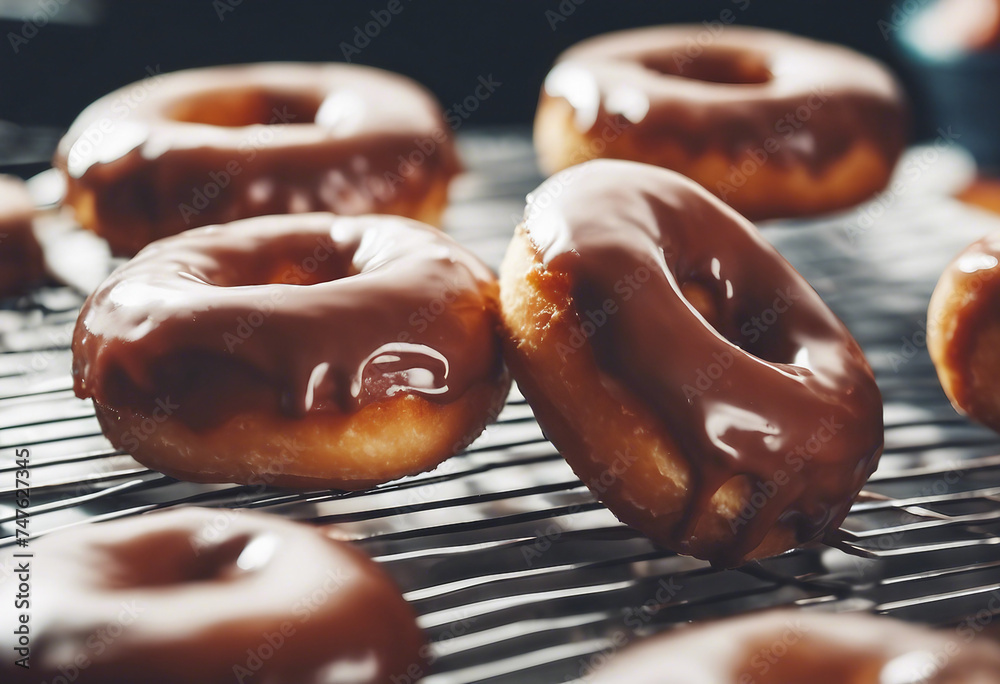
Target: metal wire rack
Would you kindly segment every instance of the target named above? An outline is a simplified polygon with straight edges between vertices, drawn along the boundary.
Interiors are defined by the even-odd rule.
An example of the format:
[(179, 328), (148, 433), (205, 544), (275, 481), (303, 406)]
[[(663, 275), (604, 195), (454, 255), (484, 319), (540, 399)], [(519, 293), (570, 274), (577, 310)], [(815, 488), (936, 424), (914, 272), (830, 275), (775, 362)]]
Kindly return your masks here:
[[(333, 525), (387, 567), (415, 608), (433, 645), (434, 665), (427, 682), (550, 682), (584, 678), (627, 640), (681, 623), (780, 605), (871, 611), (937, 624), (953, 624), (982, 610), (1000, 613), (1000, 437), (955, 414), (942, 394), (924, 346), (923, 324), (927, 299), (943, 266), (965, 244), (1000, 225), (994, 219), (923, 188), (944, 169), (930, 167), (903, 190), (845, 215), (821, 221), (764, 227), (765, 233), (814, 285), (860, 339), (875, 369), (885, 398), (886, 447), (881, 466), (840, 531), (824, 546), (802, 549), (736, 570), (718, 571), (699, 561), (665, 552), (619, 522), (592, 497), (545, 438), (515, 388), (499, 420), (468, 451), (429, 473), (358, 493), (304, 492), (179, 482), (144, 468), (103, 439), (89, 403), (76, 399), (71, 392), (69, 340), (82, 296), (67, 287), (50, 287), (0, 308), (0, 549), (14, 543), (14, 448), (29, 448), (33, 467), (30, 521), (32, 535), (177, 505), (260, 509), (297, 519)], [(449, 218), (452, 233), (496, 266), (523, 205), (523, 195), (539, 181), (527, 137), (518, 132), (466, 136), (461, 142), (471, 172), (459, 182)]]

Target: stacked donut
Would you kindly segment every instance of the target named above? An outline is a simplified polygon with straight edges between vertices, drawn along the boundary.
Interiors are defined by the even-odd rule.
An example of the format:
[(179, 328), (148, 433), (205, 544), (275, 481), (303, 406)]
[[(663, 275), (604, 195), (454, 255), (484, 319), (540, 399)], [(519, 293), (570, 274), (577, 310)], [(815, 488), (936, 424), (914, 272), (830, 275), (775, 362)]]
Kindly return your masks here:
[[(181, 480), (360, 490), (433, 468), (471, 443), (500, 412), (513, 374), (546, 434), (581, 478), (618, 517), (669, 549), (730, 567), (819, 540), (839, 525), (876, 465), (883, 447), (882, 401), (870, 367), (849, 331), (747, 219), (822, 213), (858, 203), (884, 187), (906, 140), (906, 108), (898, 86), (884, 67), (844, 49), (757, 29), (730, 29), (695, 59), (681, 52), (695, 27), (669, 27), (603, 36), (568, 50), (546, 79), (534, 129), (540, 160), (554, 175), (530, 195), (498, 278), (477, 257), (436, 228), (459, 163), (441, 112), (425, 90), (402, 77), (361, 66), (282, 64), (197, 70), (162, 76), (128, 119), (115, 116), (116, 92), (87, 108), (60, 144), (55, 163), (67, 181), (66, 205), (119, 255), (135, 255), (86, 299), (72, 340), (75, 392), (93, 401), (101, 428), (113, 444), (152, 468)], [(42, 672), (57, 673), (72, 660), (89, 625), (108, 619), (108, 597), (147, 604), (143, 630), (84, 670), (80, 682), (144, 681), (176, 683), (196, 669), (200, 681), (223, 681), (261, 632), (294, 644), (266, 663), (266, 681), (412, 681), (427, 671), (423, 639), (404, 600), (373, 564), (315, 528), (246, 513), (203, 549), (199, 542), (212, 514), (190, 511), (148, 515), (49, 544), (52, 596), (82, 606), (79, 626), (62, 623), (54, 603), (42, 607)], [(325, 592), (307, 629), (286, 612), (300, 592)], [(188, 606), (207, 642), (195, 643), (173, 623), (172, 602)], [(775, 324), (746, 334), (746, 321), (770, 311)], [(706, 670), (688, 681), (724, 681)], [(987, 348), (959, 331), (963, 345)], [(278, 582), (294, 572), (302, 586)], [(954, 387), (977, 386), (963, 376)]]

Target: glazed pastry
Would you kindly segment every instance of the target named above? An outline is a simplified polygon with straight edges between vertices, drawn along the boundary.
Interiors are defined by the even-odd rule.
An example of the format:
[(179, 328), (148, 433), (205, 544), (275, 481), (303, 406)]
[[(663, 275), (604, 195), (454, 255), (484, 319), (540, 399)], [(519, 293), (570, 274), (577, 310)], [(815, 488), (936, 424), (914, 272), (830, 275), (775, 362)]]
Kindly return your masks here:
[(722, 620), (702, 626), (684, 628), (645, 640), (622, 654), (590, 679), (594, 684), (748, 684), (789, 684), (796, 681), (817, 684), (983, 684), (996, 681), (1000, 666), (1000, 646), (968, 630), (969, 634), (930, 630), (890, 618), (859, 614), (833, 614), (786, 610), (778, 610), (743, 617)]
[(845, 48), (757, 28), (725, 27), (704, 47), (704, 25), (645, 28), (608, 34), (582, 42), (563, 53), (546, 79), (535, 121), (535, 143), (543, 168), (551, 173), (592, 158), (614, 158), (644, 162), (676, 170), (704, 186), (750, 219), (819, 214), (852, 206), (884, 188), (906, 144), (908, 116), (901, 88), (884, 66)]
[(985, 237), (969, 246), (951, 262), (942, 275), (932, 295), (927, 316), (927, 346), (942, 386), (955, 408), (995, 430), (1000, 430), (1000, 387), (996, 381), (1000, 376), (1000, 256), (1000, 233)]
[(22, 293), (41, 281), (45, 275), (43, 251), (33, 231), (34, 204), (23, 181), (14, 176), (0, 175), (0, 297)]
[[(32, 558), (5, 559), (15, 571), (22, 562), (30, 579), (29, 648), (20, 646), (15, 622), (0, 633), (0, 679), (9, 684), (70, 681), (80, 684), (230, 684), (241, 681), (313, 684), (320, 682), (392, 683), (426, 670), (426, 644), (413, 612), (390, 579), (375, 563), (345, 542), (335, 541), (315, 527), (247, 511), (186, 508), (79, 527), (32, 541)], [(14, 606), (18, 581), (0, 582), (6, 612)], [(30, 670), (17, 665), (23, 657)]]
[(67, 178), (66, 200), (80, 223), (108, 240), (115, 254), (132, 255), (149, 242), (191, 228), (261, 215), (326, 211), (347, 215), (374, 213), (397, 214), (437, 225), (446, 204), (448, 184), (460, 168), (451, 134), (438, 104), (422, 87), (400, 75), (357, 65), (283, 63), (206, 68), (152, 76), (101, 98), (82, 112), (60, 143), (53, 163)]
[(398, 217), (307, 214), (255, 218), (191, 231), (152, 244), (118, 270), (89, 297), (80, 314), (72, 344), (76, 395), (93, 399), (98, 419), (109, 441), (149, 467), (181, 479), (202, 482), (264, 483), (289, 487), (359, 489), (430, 469), (468, 445), (499, 412), (510, 385), (500, 356), (498, 282), (482, 262), (436, 228)]
[(805, 280), (762, 238), (752, 224), (693, 182), (674, 172), (633, 162), (602, 160), (589, 162), (557, 174), (532, 193), (501, 270), (501, 303), (508, 336), (507, 362), (543, 429), (585, 484), (620, 519), (667, 548), (727, 566), (778, 553), (820, 538), (844, 519), (856, 495), (875, 468), (883, 445), (882, 402), (870, 368), (856, 341)]

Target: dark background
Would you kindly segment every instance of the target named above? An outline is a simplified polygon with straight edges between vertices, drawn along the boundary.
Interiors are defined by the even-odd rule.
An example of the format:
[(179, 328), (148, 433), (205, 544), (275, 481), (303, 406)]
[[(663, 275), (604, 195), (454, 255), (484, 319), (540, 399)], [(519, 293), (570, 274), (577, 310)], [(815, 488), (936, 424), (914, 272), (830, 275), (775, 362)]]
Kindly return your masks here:
[[(166, 72), (207, 65), (274, 60), (343, 61), (345, 44), (361, 50), (352, 54), (352, 61), (404, 73), (429, 87), (447, 108), (474, 92), (479, 77), (490, 77), (503, 85), (466, 120), (471, 127), (530, 123), (541, 84), (556, 55), (583, 38), (617, 29), (676, 22), (712, 22), (727, 17), (739, 24), (770, 27), (843, 44), (891, 63), (911, 92), (915, 90), (886, 33), (885, 20), (925, 6), (932, 0), (683, 0), (664, 1), (610, 0), (374, 0), (370, 2), (311, 2), (297, 0), (0, 0), (0, 171), (29, 175), (45, 168), (61, 132), (85, 106), (110, 91), (145, 77), (149, 68)], [(369, 39), (362, 31), (375, 28), (372, 12), (392, 18)], [(917, 98), (916, 137), (928, 131)], [(391, 1), (403, 8), (395, 17), (385, 11)]]
[[(14, 52), (9, 34), (22, 32), (23, 21), (10, 17), (12, 6), (33, 4), (23, 1), (6, 4), (8, 17), (0, 21), (4, 38), (0, 43), (0, 117), (17, 123), (66, 127), (83, 107), (111, 90), (144, 77), (146, 68), (159, 66), (164, 72), (205, 65), (272, 60), (343, 61), (341, 42), (353, 42), (355, 28), (373, 20), (369, 12), (385, 9), (389, 0), (366, 2), (299, 2), (267, 0), (89, 0), (33, 0), (36, 7), (65, 4), (63, 16), (43, 26)], [(471, 93), (480, 75), (491, 75), (503, 84), (469, 122), (482, 125), (530, 122), (541, 82), (558, 52), (586, 37), (611, 30), (660, 23), (717, 20), (726, 8), (737, 16), (737, 23), (773, 27), (845, 44), (893, 63), (893, 51), (877, 23), (892, 13), (890, 0), (688, 0), (684, 1), (562, 0), (562, 6), (574, 10), (552, 28), (546, 11), (560, 12), (560, 0), (399, 0), (403, 8), (353, 61), (401, 72), (427, 85), (447, 106)], [(61, 23), (88, 17), (95, 23), (87, 25)]]

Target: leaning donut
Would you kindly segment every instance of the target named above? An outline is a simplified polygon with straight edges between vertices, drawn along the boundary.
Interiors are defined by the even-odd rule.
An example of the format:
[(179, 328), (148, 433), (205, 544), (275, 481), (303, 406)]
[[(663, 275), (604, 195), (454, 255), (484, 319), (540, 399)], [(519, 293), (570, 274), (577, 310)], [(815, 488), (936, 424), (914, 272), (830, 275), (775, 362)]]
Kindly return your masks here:
[(348, 215), (386, 212), (438, 224), (447, 201), (447, 185), (460, 168), (450, 131), (434, 98), (415, 82), (393, 73), (358, 65), (285, 63), (219, 67), (155, 75), (111, 93), (86, 108), (60, 142), (53, 164), (62, 171), (67, 183), (65, 203), (73, 209), (80, 224), (107, 239), (116, 254), (132, 255), (149, 242), (190, 228), (260, 215), (328, 211)]
[(855, 496), (876, 466), (883, 442), (881, 398), (871, 371), (856, 341), (802, 277), (768, 245), (750, 223), (692, 181), (670, 171), (631, 162), (600, 160), (559, 172), (529, 196), (526, 212), (501, 269), (501, 309), (509, 337), (508, 364), (544, 430), (586, 485), (621, 519), (668, 548), (726, 565), (780, 552), (817, 538), (844, 519)]
[(900, 87), (885, 67), (848, 49), (772, 31), (728, 26), (711, 31), (702, 25), (658, 27), (612, 33), (585, 41), (564, 53), (546, 79), (535, 122), (535, 141), (543, 168), (553, 172), (592, 158), (620, 158), (671, 168), (695, 180), (751, 219), (817, 214), (854, 205), (884, 188), (905, 145), (907, 134), (906, 104)]
[(150, 684), (261, 682), (312, 684), (319, 682), (360, 682), (386, 684), (412, 678), (427, 669), (425, 641), (412, 612), (389, 577), (376, 564), (348, 544), (334, 540), (316, 528), (272, 516), (242, 511), (186, 508), (77, 528), (32, 541), (31, 554), (7, 558), (12, 569), (27, 568), (0, 581), (0, 596), (12, 611), (21, 582), (30, 587), (24, 631), (19, 635), (15, 623), (0, 633), (0, 677), (5, 683)]
[(93, 399), (99, 422), (110, 441), (153, 469), (190, 481), (260, 483), (288, 486), (358, 489), (430, 469), (471, 442), (500, 408), (510, 385), (500, 355), (497, 280), (483, 263), (437, 229), (407, 219), (386, 216), (336, 217), (326, 213), (258, 218), (194, 230), (152, 244), (118, 270), (89, 297), (80, 314), (72, 344), (76, 395)]
[(606, 667), (587, 678), (594, 684), (747, 684), (785, 684), (793, 682), (852, 684), (887, 684), (891, 682), (921, 684), (982, 684), (995, 680), (1000, 668), (1000, 647), (983, 636), (972, 643), (973, 632), (938, 631), (885, 617), (861, 614), (831, 614), (790, 610), (778, 610), (679, 629), (641, 642), (621, 653)]

